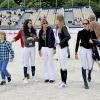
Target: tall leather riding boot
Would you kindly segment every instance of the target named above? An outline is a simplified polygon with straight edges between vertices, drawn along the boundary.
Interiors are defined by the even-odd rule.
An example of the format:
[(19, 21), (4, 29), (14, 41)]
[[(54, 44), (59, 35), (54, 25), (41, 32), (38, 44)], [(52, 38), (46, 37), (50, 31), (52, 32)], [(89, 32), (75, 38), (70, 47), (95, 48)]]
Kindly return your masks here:
[(24, 77), (27, 78), (27, 67), (24, 67)]
[(91, 82), (91, 74), (92, 70), (88, 70), (88, 81)]
[(32, 77), (33, 76), (35, 76), (35, 66), (31, 66)]
[(62, 82), (64, 82), (66, 85), (67, 75), (67, 70), (61, 70), (63, 69), (60, 70), (61, 74), (61, 78)]
[(86, 68), (85, 70), (82, 66), (82, 74), (84, 82), (85, 89), (89, 89), (89, 88), (86, 75)]

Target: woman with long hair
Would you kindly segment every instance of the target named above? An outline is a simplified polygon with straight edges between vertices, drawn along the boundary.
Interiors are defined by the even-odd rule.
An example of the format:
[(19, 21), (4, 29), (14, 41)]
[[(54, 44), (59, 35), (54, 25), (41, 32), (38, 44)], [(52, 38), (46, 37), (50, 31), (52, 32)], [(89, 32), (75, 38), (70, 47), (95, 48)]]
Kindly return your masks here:
[[(95, 39), (96, 37), (95, 33), (89, 29), (89, 22), (86, 18), (83, 22), (83, 29), (82, 30), (78, 32), (77, 37), (76, 43), (75, 54), (75, 58), (78, 59), (78, 53), (79, 43), (80, 45), (80, 55), (82, 67), (82, 75), (84, 83), (84, 85), (85, 89), (89, 89), (88, 81), (89, 82), (91, 82), (91, 74), (93, 65), (92, 50), (92, 46), (91, 39)], [(88, 71), (88, 77), (86, 73), (86, 72)]]
[(31, 19), (27, 19), (27, 21), (26, 19), (23, 25), (23, 31), (22, 36), (24, 43), (24, 58), (23, 56), (24, 60), (24, 78), (25, 76), (24, 82), (27, 83), (28, 82), (27, 79), (27, 68), (29, 65), (29, 59), (31, 63), (32, 78), (34, 81), (35, 77), (35, 41), (37, 41), (37, 37), (36, 32), (32, 25), (32, 20)]
[(67, 73), (66, 62), (65, 64), (66, 60), (66, 59), (68, 55), (67, 51), (68, 43), (69, 39), (71, 38), (66, 26), (65, 27), (64, 16), (62, 15), (57, 15), (56, 20), (56, 36), (55, 34), (56, 38), (56, 46), (58, 47), (59, 51), (59, 56), (60, 64), (61, 70), (60, 68), (61, 78), (61, 84), (60, 82), (59, 87), (63, 87), (62, 88), (66, 87)]
[(95, 59), (94, 59), (97, 63), (100, 68), (100, 55), (99, 55), (97, 47), (99, 47), (100, 49), (100, 22), (99, 24), (96, 20), (96, 17), (94, 15), (90, 15), (89, 18), (89, 24), (90, 30), (95, 32), (97, 39), (92, 39), (93, 47), (93, 54)]
[(51, 83), (55, 81), (55, 70), (53, 60), (53, 56), (55, 52), (55, 39), (53, 29), (49, 26), (48, 25), (48, 21), (44, 18), (45, 19), (41, 19), (41, 28), (39, 32), (39, 54), (42, 58), (44, 70), (44, 82), (50, 82)]

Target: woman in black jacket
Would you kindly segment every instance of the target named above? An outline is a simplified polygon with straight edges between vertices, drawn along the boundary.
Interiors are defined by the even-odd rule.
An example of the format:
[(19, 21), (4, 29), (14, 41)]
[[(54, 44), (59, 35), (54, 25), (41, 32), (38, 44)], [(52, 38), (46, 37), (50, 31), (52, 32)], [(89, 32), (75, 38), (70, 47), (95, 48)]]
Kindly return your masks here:
[(65, 27), (64, 20), (64, 16), (62, 15), (57, 15), (56, 22), (56, 46), (58, 47), (59, 51), (59, 55), (61, 70), (60, 68), (61, 76), (61, 81), (62, 81), (59, 85), (59, 87), (63, 87), (62, 88), (66, 87), (67, 73), (66, 62), (65, 64), (66, 60), (66, 59), (68, 55), (67, 51), (68, 43), (69, 39), (71, 38), (66, 26)]
[[(78, 32), (76, 44), (75, 53), (75, 58), (78, 59), (78, 52), (77, 54), (78, 50), (80, 44), (80, 55), (82, 67), (82, 75), (84, 82), (85, 89), (89, 89), (88, 82), (92, 81), (91, 80), (91, 73), (93, 65), (92, 50), (92, 46), (91, 39), (95, 39), (96, 37), (95, 33), (94, 32), (89, 30), (89, 21), (88, 20), (84, 20), (83, 23), (84, 29)], [(87, 78), (86, 69), (88, 72), (88, 80), (87, 82)]]
[(42, 19), (41, 22), (41, 28), (39, 32), (39, 54), (42, 58), (44, 69), (44, 82), (50, 82), (51, 83), (55, 81), (55, 71), (53, 61), (53, 56), (55, 52), (55, 40), (54, 33), (51, 27), (48, 26), (48, 21), (46, 19)]

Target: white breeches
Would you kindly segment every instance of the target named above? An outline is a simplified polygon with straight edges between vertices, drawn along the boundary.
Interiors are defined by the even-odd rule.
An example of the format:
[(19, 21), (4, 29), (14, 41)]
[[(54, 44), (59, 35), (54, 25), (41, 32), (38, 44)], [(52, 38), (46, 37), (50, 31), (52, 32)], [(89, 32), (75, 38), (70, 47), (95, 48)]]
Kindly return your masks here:
[(59, 57), (61, 69), (63, 70), (67, 69), (66, 66), (67, 57), (68, 57), (67, 47), (64, 48), (60, 49), (62, 48), (57, 48), (59, 49), (58, 54), (59, 52)]
[(83, 47), (81, 47), (80, 50), (80, 55), (82, 66), (84, 69), (88, 69), (91, 70), (93, 66), (93, 61), (92, 54), (92, 50), (91, 49), (87, 49)]
[(43, 47), (42, 47), (41, 51), (43, 64), (44, 70), (44, 79), (56, 80), (55, 79), (55, 70), (53, 60), (53, 54), (54, 56), (53, 52), (53, 48)]
[[(24, 61), (23, 59), (24, 63), (25, 68), (26, 67), (31, 66), (35, 66), (35, 47), (28, 47), (30, 48), (24, 47), (23, 57)], [(29, 64), (30, 61), (30, 66)]]

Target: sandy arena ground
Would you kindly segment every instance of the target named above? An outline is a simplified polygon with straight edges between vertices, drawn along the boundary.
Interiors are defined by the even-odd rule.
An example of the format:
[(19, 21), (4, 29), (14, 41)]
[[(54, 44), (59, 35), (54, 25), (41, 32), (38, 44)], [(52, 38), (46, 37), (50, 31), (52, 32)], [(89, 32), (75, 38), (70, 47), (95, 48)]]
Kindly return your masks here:
[[(95, 62), (94, 65), (92, 76), (92, 82), (89, 84), (90, 88), (89, 90), (85, 90), (83, 84), (83, 82), (81, 74), (81, 67), (80, 60), (75, 60), (74, 58), (75, 44), (76, 38), (76, 34), (71, 34), (71, 38), (72, 37), (69, 43), (70, 47), (71, 54), (71, 58), (70, 59), (66, 59), (66, 65), (68, 70), (68, 74), (67, 87), (63, 89), (56, 86), (57, 83), (60, 82), (60, 71), (59, 61), (56, 61), (57, 56), (54, 57), (54, 61), (56, 70), (56, 82), (54, 83), (44, 83), (43, 74), (43, 68), (41, 63), (41, 59), (38, 54), (37, 47), (36, 50), (36, 78), (38, 81), (39, 82), (35, 82), (30, 79), (28, 84), (24, 84), (23, 81), (23, 67), (20, 60), (21, 55), (20, 52), (20, 44), (21, 43), (17, 42), (13, 44), (13, 48), (15, 52), (15, 58), (13, 62), (12, 63), (10, 62), (8, 66), (8, 69), (12, 76), (12, 80), (11, 83), (6, 83), (8, 84), (4, 86), (0, 86), (0, 100), (100, 100), (100, 69)], [(8, 40), (11, 40), (13, 36), (13, 35), (8, 36), (7, 34)]]

